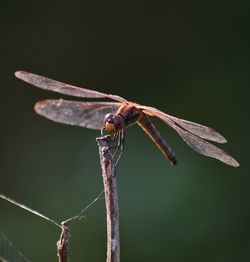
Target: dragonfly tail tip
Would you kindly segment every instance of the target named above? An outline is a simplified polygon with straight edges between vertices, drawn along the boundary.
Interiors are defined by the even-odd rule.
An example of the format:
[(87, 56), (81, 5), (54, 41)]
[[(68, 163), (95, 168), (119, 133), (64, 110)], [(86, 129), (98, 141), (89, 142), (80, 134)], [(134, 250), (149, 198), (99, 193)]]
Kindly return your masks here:
[(171, 164), (174, 166), (178, 165), (177, 164), (177, 160), (175, 159), (173, 160), (171, 160)]

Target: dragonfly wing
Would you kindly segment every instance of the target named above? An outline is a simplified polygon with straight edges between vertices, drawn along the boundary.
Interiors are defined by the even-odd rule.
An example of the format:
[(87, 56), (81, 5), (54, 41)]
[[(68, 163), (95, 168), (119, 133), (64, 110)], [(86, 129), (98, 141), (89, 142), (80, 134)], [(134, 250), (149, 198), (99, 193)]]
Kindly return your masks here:
[(192, 149), (201, 154), (210, 157), (217, 159), (227, 164), (236, 167), (240, 166), (239, 165), (239, 163), (231, 156), (226, 152), (197, 136), (192, 134), (185, 130), (177, 126), (172, 126), (178, 133), (182, 138)]
[(191, 133), (196, 135), (202, 138), (219, 143), (226, 143), (227, 141), (224, 137), (212, 128), (196, 123), (186, 120), (177, 118), (169, 115), (167, 116), (172, 119), (172, 120), (183, 128)]
[(144, 110), (147, 114), (147, 112), (152, 115), (152, 114), (160, 118), (165, 122), (166, 122), (168, 125), (170, 121), (175, 123), (191, 133), (204, 139), (205, 139), (219, 143), (226, 143), (227, 141), (223, 136), (213, 129), (209, 127), (196, 123), (186, 120), (177, 118), (167, 114), (155, 108), (151, 107), (143, 107), (146, 109)]
[(121, 102), (127, 101), (123, 98), (115, 95), (102, 93), (97, 91), (91, 90), (84, 88), (82, 88), (67, 84), (48, 78), (31, 73), (23, 71), (17, 71), (15, 74), (16, 77), (30, 84), (40, 88), (43, 89), (59, 93), (76, 97), (91, 98), (108, 98)]
[[(177, 118), (171, 117), (157, 109), (152, 107), (148, 107), (140, 106), (141, 109), (146, 113), (152, 116), (157, 116), (175, 130), (176, 130), (181, 137), (192, 149), (201, 154), (207, 156), (217, 159), (227, 164), (236, 167), (240, 164), (231, 156), (226, 152), (222, 150), (208, 142), (202, 139), (203, 138), (222, 143), (223, 139), (218, 137), (218, 133), (210, 130), (209, 136), (205, 131), (205, 134), (200, 134), (200, 132), (209, 127), (202, 126), (198, 124), (190, 122), (185, 120), (184, 125), (182, 121), (176, 121)], [(192, 124), (198, 125), (199, 128), (195, 129), (193, 132), (193, 128), (188, 127), (193, 125)]]
[(59, 100), (44, 100), (40, 101), (35, 104), (35, 111), (40, 115), (53, 121), (65, 124), (84, 127), (94, 129), (99, 129), (103, 128), (104, 123), (103, 122), (104, 118), (107, 113), (115, 113), (121, 104), (116, 102), (90, 102), (70, 101), (61, 99)]

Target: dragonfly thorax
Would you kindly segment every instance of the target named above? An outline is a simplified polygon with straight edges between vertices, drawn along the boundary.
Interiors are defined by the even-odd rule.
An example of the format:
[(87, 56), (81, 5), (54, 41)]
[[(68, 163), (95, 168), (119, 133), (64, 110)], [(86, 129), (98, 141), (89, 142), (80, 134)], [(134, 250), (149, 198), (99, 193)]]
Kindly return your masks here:
[(124, 120), (122, 116), (118, 114), (117, 114), (110, 113), (106, 115), (104, 119), (104, 126), (107, 131), (112, 132), (116, 132), (121, 130), (124, 129), (125, 125)]

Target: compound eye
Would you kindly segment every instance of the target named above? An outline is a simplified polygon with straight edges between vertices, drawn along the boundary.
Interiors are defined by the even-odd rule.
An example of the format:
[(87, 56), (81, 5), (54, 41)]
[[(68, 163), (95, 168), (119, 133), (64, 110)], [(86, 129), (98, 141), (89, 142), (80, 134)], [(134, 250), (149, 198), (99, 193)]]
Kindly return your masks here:
[(105, 120), (106, 121), (107, 121), (113, 118), (114, 114), (110, 113), (108, 113), (107, 115), (106, 113)]
[(110, 113), (106, 114), (106, 115), (104, 119), (104, 123), (109, 122), (109, 123), (113, 123), (114, 114)]
[(124, 122), (123, 118), (119, 115), (110, 113), (111, 114), (107, 114), (104, 119), (104, 126), (107, 131), (113, 132), (117, 132), (124, 128)]
[(124, 122), (123, 118), (119, 115), (114, 115), (113, 117), (113, 121), (115, 126), (117, 130), (122, 130), (124, 127)]

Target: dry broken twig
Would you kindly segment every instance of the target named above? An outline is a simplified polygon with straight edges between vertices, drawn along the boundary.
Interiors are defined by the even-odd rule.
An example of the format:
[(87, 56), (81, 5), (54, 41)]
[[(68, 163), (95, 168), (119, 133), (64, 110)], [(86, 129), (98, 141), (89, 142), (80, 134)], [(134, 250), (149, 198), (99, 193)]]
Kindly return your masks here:
[(60, 238), (57, 243), (57, 251), (58, 261), (61, 262), (67, 262), (68, 247), (70, 235), (70, 230), (67, 222), (62, 222), (61, 225), (62, 231), (60, 237)]
[[(84, 217), (84, 212), (93, 205), (96, 201), (100, 199), (100, 198), (103, 193), (103, 189), (96, 198), (76, 215), (64, 221), (60, 224), (54, 220), (29, 207), (10, 198), (2, 194), (0, 194), (0, 199), (4, 200), (17, 206), (25, 210), (46, 220), (61, 229), (61, 233), (60, 238), (57, 242), (57, 251), (58, 261), (61, 262), (67, 262), (68, 249), (70, 236), (70, 230), (69, 223), (75, 220), (80, 219)], [(20, 256), (24, 257), (19, 251), (18, 251)], [(0, 256), (0, 261), (4, 260)]]
[(118, 196), (117, 183), (117, 179), (115, 171), (115, 167), (111, 153), (110, 148), (110, 136), (103, 136), (105, 137), (100, 137), (96, 139), (99, 146), (100, 163), (102, 168), (102, 174), (104, 186), (105, 198), (106, 207), (107, 229), (107, 255), (106, 262), (120, 262), (120, 245), (119, 222), (119, 211)]

